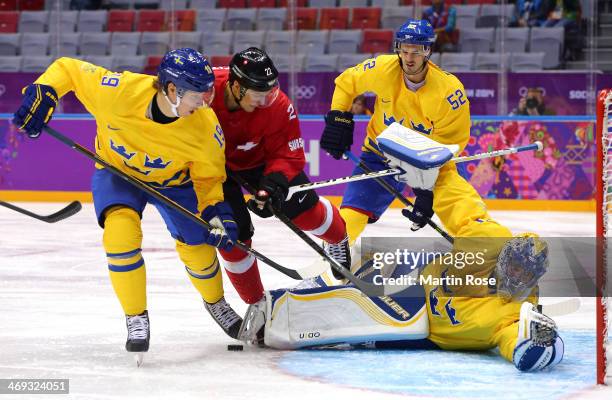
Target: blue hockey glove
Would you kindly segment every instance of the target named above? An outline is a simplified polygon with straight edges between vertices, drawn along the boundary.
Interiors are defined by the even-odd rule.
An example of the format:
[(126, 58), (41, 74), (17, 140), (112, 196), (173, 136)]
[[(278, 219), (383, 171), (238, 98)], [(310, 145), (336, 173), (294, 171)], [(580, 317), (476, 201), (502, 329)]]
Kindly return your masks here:
[(214, 227), (205, 234), (205, 243), (224, 250), (231, 250), (238, 238), (238, 227), (233, 217), (232, 209), (227, 202), (220, 202), (212, 206), (208, 206), (202, 213), (202, 218), (210, 223)]
[(402, 214), (412, 222), (411, 230), (416, 231), (424, 227), (429, 219), (431, 219), (434, 214), (433, 207), (433, 191), (413, 188), (413, 191), (416, 196), (413, 210), (403, 209)]
[(54, 111), (57, 107), (58, 101), (58, 97), (56, 91), (50, 86), (37, 84), (33, 84), (26, 87), (23, 92), (23, 96), (22, 104), (14, 115), (13, 122), (20, 130), (24, 130), (30, 138), (36, 138), (40, 135), (44, 125), (48, 123)]
[(353, 133), (354, 127), (353, 114), (349, 112), (344, 112), (336, 110), (330, 110), (325, 117), (325, 127), (320, 142), (321, 148), (336, 159), (340, 159), (344, 153), (344, 152), (349, 151), (353, 142)]

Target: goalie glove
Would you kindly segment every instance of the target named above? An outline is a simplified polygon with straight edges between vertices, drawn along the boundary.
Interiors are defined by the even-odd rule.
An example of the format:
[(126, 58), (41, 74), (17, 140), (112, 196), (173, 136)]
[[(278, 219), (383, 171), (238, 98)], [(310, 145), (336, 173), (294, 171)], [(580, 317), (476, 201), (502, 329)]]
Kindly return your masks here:
[(546, 315), (540, 313), (534, 305), (528, 302), (524, 302), (521, 307), (517, 342), (513, 355), (513, 362), (518, 370), (525, 372), (533, 372), (541, 370), (547, 367), (552, 367), (561, 362), (564, 352), (564, 344), (562, 339), (558, 336), (556, 323)]

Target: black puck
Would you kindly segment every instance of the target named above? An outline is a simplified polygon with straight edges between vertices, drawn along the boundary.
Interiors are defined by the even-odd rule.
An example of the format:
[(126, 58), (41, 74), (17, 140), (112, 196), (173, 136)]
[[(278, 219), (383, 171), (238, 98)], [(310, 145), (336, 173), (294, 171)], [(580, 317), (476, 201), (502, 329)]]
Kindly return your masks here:
[(230, 344), (228, 345), (227, 346), (227, 350), (230, 351), (243, 351), (244, 348), (242, 344)]

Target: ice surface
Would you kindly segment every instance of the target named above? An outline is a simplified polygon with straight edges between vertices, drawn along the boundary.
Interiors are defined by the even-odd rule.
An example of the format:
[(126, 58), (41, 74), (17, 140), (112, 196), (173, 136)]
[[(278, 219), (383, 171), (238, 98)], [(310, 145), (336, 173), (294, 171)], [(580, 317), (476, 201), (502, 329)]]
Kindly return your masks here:
[[(310, 351), (288, 352), (247, 348), (241, 352), (228, 352), (225, 347), (232, 342), (209, 317), (176, 254), (173, 243), (156, 211), (151, 206), (145, 211), (143, 254), (147, 265), (148, 305), (151, 321), (151, 347), (141, 368), (136, 368), (133, 359), (123, 348), (126, 334), (124, 316), (111, 288), (101, 241), (102, 230), (97, 226), (91, 204), (85, 204), (83, 211), (67, 220), (54, 224), (45, 224), (6, 209), (0, 211), (0, 378), (70, 378), (70, 395), (61, 398), (100, 399), (288, 399), (341, 398), (362, 399), (401, 398), (505, 398), (520, 399), (577, 397), (582, 398), (612, 398), (611, 389), (593, 388), (595, 377), (594, 334), (594, 301), (584, 298), (578, 312), (557, 318), (566, 346), (566, 357), (557, 369), (537, 374), (521, 374), (512, 365), (493, 353), (459, 353), (436, 351), (349, 351)], [(594, 214), (586, 213), (492, 212), (493, 216), (516, 232), (535, 229), (544, 236), (589, 236), (594, 234)], [(258, 250), (281, 264), (295, 268), (310, 264), (316, 255), (278, 221), (257, 219), (254, 245)], [(391, 210), (376, 224), (368, 226), (366, 234), (372, 236), (436, 235), (430, 229), (411, 234), (408, 221), (395, 210)], [(260, 264), (265, 288), (295, 285), (294, 281)], [(17, 203), (38, 213), (52, 213), (63, 204)], [(227, 280), (226, 299), (242, 314), (246, 309)]]

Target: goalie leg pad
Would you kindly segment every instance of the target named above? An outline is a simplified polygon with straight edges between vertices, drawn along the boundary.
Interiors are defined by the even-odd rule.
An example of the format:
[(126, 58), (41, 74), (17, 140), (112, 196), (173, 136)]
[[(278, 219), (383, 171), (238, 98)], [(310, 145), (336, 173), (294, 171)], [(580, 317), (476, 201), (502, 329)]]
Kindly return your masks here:
[[(426, 338), (430, 332), (424, 298), (420, 297), (402, 299), (401, 307), (393, 298), (367, 298), (356, 288), (348, 286), (338, 286), (296, 290), (285, 289), (270, 291), (266, 296), (266, 303), (265, 345), (279, 349), (293, 349), (341, 343), (358, 344), (373, 341), (413, 340)], [(407, 302), (414, 302), (412, 309)]]

